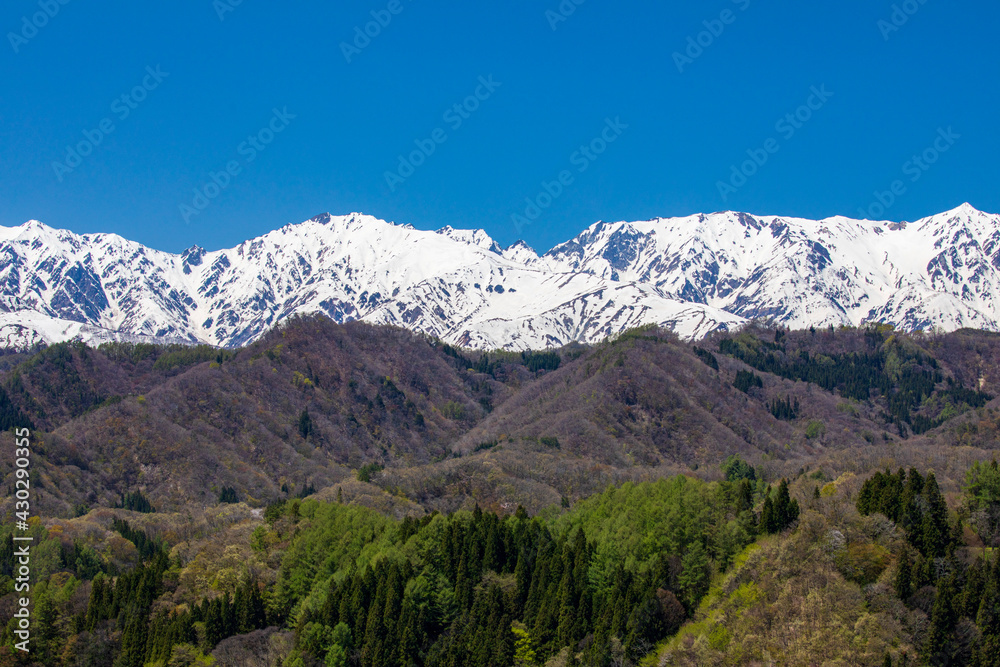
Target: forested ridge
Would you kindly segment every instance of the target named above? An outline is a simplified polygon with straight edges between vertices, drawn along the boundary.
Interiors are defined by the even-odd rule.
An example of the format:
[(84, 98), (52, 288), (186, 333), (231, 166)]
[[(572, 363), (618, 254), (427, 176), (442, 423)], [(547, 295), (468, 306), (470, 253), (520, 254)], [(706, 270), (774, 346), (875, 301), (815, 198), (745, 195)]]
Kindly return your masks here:
[[(994, 546), (1000, 544), (1000, 473), (995, 462), (974, 464), (966, 473), (958, 503), (949, 508), (932, 471), (879, 471), (864, 480), (849, 474), (826, 484), (815, 474), (771, 485), (759, 480), (753, 467), (732, 456), (721, 465), (724, 479), (709, 483), (683, 476), (610, 488), (567, 511), (531, 517), (521, 508), (508, 515), (474, 510), (396, 519), (360, 505), (297, 498), (275, 503), (216, 558), (236, 566), (215, 572), (184, 558), (184, 545), (137, 528), (116, 513), (153, 521), (157, 515), (115, 510), (108, 528), (127, 548), (103, 553), (116, 537), (103, 537), (92, 547), (65, 538), (75, 522), (101, 521), (92, 515), (46, 528), (33, 521), (43, 575), (35, 589), (34, 663), (12, 650), (12, 624), (6, 626), (1, 664), (234, 665), (280, 656), (282, 665), (620, 665), (637, 664), (740, 664), (763, 659), (794, 665), (818, 645), (845, 664), (1000, 665), (1000, 559)], [(808, 617), (818, 622), (810, 643), (782, 642), (781, 635)], [(783, 589), (803, 585), (803, 578), (814, 583), (804, 599), (785, 599)], [(6, 564), (14, 550), (9, 528), (0, 537), (0, 556)], [(9, 566), (0, 571), (0, 584), (9, 591), (13, 583)], [(246, 560), (225, 558), (235, 548), (251, 554)]]
[[(0, 414), (6, 427), (32, 425), (34, 649), (30, 657), (13, 652), (10, 520), (0, 530), (0, 620), (6, 624), (0, 664), (85, 665), (655, 665), (825, 664), (918, 665), (996, 665), (999, 645), (996, 547), (1000, 546), (1000, 478), (994, 460), (1000, 429), (1000, 339), (983, 333), (903, 334), (886, 327), (795, 331), (753, 326), (689, 345), (652, 326), (630, 331), (596, 346), (522, 353), (467, 351), (395, 329), (301, 318), (240, 351), (114, 343), (96, 348), (71, 343), (4, 357)], [(11, 485), (12, 464), (0, 460), (5, 485)], [(10, 493), (0, 509), (11, 516)]]

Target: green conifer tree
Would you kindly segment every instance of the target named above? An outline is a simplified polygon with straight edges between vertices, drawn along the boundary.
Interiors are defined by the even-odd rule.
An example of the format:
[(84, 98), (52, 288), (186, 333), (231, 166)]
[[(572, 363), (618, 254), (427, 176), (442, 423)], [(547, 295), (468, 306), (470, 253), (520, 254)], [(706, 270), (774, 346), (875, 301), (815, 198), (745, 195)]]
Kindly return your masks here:
[(898, 597), (902, 600), (908, 600), (913, 592), (913, 583), (912, 564), (909, 549), (904, 548), (899, 560), (896, 576), (894, 580), (894, 589)]

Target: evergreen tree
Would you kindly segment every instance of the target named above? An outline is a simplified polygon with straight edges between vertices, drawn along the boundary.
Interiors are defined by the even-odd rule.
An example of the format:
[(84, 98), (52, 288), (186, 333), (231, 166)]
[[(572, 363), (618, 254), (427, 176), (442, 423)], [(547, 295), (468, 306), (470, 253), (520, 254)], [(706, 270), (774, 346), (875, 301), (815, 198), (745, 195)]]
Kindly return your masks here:
[(937, 484), (934, 473), (929, 473), (925, 481), (922, 494), (926, 502), (927, 509), (924, 513), (921, 524), (921, 547), (926, 557), (941, 557), (945, 555), (950, 534), (947, 513), (947, 506)]
[(777, 532), (778, 528), (778, 521), (775, 510), (774, 503), (772, 500), (769, 486), (765, 493), (764, 503), (762, 509), (759, 525), (761, 532), (768, 534)]
[(942, 580), (939, 584), (931, 615), (930, 625), (924, 647), (924, 653), (927, 660), (935, 661), (936, 656), (945, 651), (953, 633), (958, 620), (955, 607), (955, 585), (954, 574)]
[(896, 576), (894, 580), (894, 589), (898, 597), (904, 601), (909, 599), (913, 592), (913, 587), (912, 564), (909, 549), (904, 548), (899, 560)]
[(985, 585), (975, 621), (982, 635), (982, 639), (979, 654), (980, 664), (991, 667), (1000, 666), (1000, 555), (994, 555), (993, 563), (989, 570), (988, 580)]
[(303, 439), (308, 439), (313, 432), (313, 423), (307, 409), (304, 409), (300, 414), (298, 421), (298, 431)]
[(695, 540), (690, 546), (682, 558), (681, 565), (682, 569), (678, 578), (678, 583), (682, 593), (684, 603), (690, 613), (708, 590), (710, 575), (708, 556), (703, 546), (699, 540)]

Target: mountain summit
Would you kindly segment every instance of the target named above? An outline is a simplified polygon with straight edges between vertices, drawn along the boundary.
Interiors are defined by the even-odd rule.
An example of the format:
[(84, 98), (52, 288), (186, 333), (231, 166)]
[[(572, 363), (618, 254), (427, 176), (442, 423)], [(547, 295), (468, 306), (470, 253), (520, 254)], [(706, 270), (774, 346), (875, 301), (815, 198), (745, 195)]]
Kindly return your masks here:
[(482, 229), (423, 231), (356, 213), (343, 216), (321, 215), (299, 224), (286, 226), (230, 249), (210, 251), (194, 246), (181, 254), (162, 253), (112, 234), (79, 235), (34, 221), (0, 231), (0, 344), (17, 347), (78, 337), (93, 342), (115, 339), (197, 342), (229, 347), (247, 344), (294, 313), (323, 312), (337, 322), (357, 320), (400, 326), (469, 347), (519, 349), (596, 341), (642, 323), (657, 322), (690, 339), (765, 316), (792, 328), (884, 321), (905, 329), (1000, 328), (1000, 218), (966, 205), (911, 223), (872, 222), (835, 217), (818, 221), (727, 212), (633, 222), (597, 223), (540, 257), (522, 241), (504, 249)]

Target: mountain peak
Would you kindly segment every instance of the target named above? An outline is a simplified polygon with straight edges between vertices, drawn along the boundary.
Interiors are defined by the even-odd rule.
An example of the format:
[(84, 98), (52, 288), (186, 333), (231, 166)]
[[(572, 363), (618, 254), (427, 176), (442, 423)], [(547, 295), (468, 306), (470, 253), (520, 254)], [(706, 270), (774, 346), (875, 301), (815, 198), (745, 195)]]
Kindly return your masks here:
[(980, 215), (984, 214), (983, 212), (978, 210), (969, 203), (965, 202), (952, 210), (947, 212), (949, 214), (976, 215)]
[(87, 325), (86, 340), (99, 341), (122, 335), (201, 342), (230, 347), (248, 344), (295, 313), (322, 313), (339, 322), (358, 320), (404, 327), (454, 343), (477, 347), (517, 349), (596, 341), (628, 328), (651, 322), (671, 328), (688, 339), (764, 317), (791, 328), (888, 322), (902, 329), (973, 327), (1000, 330), (1000, 246), (993, 242), (1000, 216), (981, 213), (967, 203), (918, 223), (867, 224), (841, 217), (817, 220), (727, 212), (633, 222), (597, 222), (540, 258), (522, 239), (502, 249), (484, 229), (420, 230), (360, 213), (336, 216), (326, 213), (210, 254), (196, 245), (178, 254), (161, 253), (110, 234), (73, 234), (33, 220), (13, 228), (0, 228), (0, 312), (24, 321), (48, 343), (65, 339), (68, 321)]

